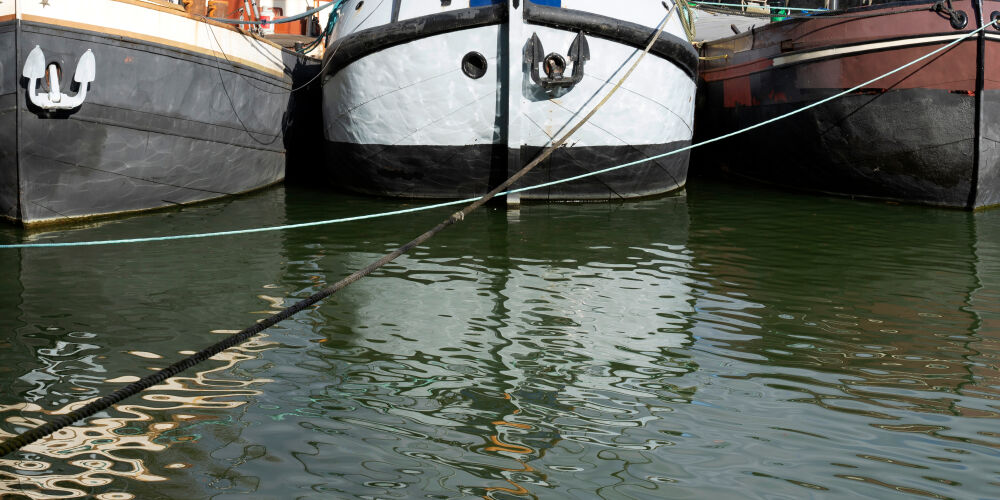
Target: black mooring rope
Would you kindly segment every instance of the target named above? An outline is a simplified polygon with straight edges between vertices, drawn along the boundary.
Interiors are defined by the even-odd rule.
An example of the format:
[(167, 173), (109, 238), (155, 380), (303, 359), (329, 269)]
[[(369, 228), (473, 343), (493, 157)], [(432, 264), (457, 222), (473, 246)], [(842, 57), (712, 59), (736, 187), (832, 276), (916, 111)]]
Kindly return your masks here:
[(577, 124), (536, 158), (504, 182), (476, 201), (455, 213), (428, 231), (364, 268), (299, 302), (197, 353), (179, 361), (155, 373), (125, 386), (78, 409), (57, 417), (51, 421), (16, 436), (0, 444), (0, 458), (74, 423), (107, 409), (124, 399), (160, 383), (198, 364), (227, 349), (243, 343), (259, 333), (328, 297), (397, 258), (455, 223), (463, 221), (466, 215), (477, 209), (516, 182), (568, 141), (610, 98), (621, 86), (652, 47), (675, 10), (676, 6), (670, 8), (645, 50), (611, 91)]

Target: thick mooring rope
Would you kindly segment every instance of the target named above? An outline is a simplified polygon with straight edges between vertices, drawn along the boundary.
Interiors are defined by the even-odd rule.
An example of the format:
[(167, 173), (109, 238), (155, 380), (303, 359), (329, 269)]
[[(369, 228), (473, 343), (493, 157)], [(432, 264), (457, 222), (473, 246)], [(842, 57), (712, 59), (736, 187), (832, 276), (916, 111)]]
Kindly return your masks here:
[(295, 304), (195, 354), (181, 360), (157, 372), (125, 386), (78, 409), (57, 417), (51, 421), (23, 433), (0, 444), (0, 458), (76, 422), (108, 408), (124, 399), (160, 383), (198, 364), (227, 349), (243, 343), (268, 328), (321, 301), (371, 273), (429, 239), (453, 224), (463, 221), (468, 214), (479, 208), (525, 175), (563, 145), (616, 93), (656, 42), (675, 9), (676, 4), (668, 12), (645, 49), (639, 56), (626, 73), (599, 103), (571, 129), (536, 158), (500, 185), (468, 206), (453, 214), (433, 228), (355, 273)]

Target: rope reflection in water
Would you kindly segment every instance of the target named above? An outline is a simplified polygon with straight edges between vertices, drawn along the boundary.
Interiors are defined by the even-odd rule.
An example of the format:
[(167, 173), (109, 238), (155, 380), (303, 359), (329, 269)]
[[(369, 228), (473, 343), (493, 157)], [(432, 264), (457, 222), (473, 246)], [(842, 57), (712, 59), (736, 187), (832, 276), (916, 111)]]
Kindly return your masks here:
[[(0, 492), (13, 492), (34, 499), (96, 498), (100, 500), (133, 499), (135, 495), (125, 492), (107, 492), (94, 495), (91, 490), (96, 487), (108, 487), (118, 478), (149, 482), (166, 481), (139, 458), (129, 458), (130, 451), (160, 452), (176, 443), (199, 441), (199, 428), (208, 425), (231, 425), (234, 417), (221, 418), (208, 410), (231, 410), (243, 407), (260, 392), (252, 387), (272, 381), (260, 378), (236, 378), (232, 371), (241, 362), (260, 358), (260, 353), (277, 344), (266, 340), (262, 336), (210, 358), (222, 364), (187, 377), (173, 377), (141, 394), (145, 404), (122, 404), (114, 407), (126, 416), (108, 416), (90, 419), (86, 426), (75, 426), (62, 429), (49, 438), (32, 443), (21, 450), (30, 460), (0, 459)], [(55, 411), (48, 411), (33, 403), (0, 406), (0, 417), (19, 431), (40, 425), (46, 421), (42, 416), (66, 414), (94, 400), (90, 399), (76, 402)], [(162, 465), (166, 470), (187, 469), (191, 464), (178, 462)], [(108, 383), (126, 383), (134, 381), (136, 376), (104, 380)], [(152, 359), (163, 358), (153, 353), (133, 351), (132, 355)], [(0, 430), (0, 441), (16, 435)], [(161, 421), (158, 415), (168, 415), (169, 421)], [(218, 330), (213, 332), (227, 334), (231, 332)]]

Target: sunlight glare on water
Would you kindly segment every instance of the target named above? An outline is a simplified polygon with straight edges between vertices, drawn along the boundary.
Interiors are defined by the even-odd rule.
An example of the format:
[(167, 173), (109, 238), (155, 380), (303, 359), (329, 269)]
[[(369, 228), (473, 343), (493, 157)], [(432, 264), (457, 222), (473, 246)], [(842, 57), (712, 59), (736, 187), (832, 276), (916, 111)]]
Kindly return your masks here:
[[(996, 498), (1000, 489), (1000, 211), (970, 213), (791, 194), (706, 180), (690, 187), (687, 195), (616, 204), (527, 204), (516, 215), (490, 206), (377, 272), (243, 346), (0, 461), (0, 490), (13, 498), (841, 498), (845, 497)], [(448, 216), (447, 210), (277, 233), (111, 247), (0, 250), (0, 437), (14, 435), (213, 343), (359, 269)], [(0, 228), (0, 241), (71, 241), (211, 231), (311, 221), (402, 208), (409, 202), (371, 199), (287, 186), (223, 202), (45, 232)]]

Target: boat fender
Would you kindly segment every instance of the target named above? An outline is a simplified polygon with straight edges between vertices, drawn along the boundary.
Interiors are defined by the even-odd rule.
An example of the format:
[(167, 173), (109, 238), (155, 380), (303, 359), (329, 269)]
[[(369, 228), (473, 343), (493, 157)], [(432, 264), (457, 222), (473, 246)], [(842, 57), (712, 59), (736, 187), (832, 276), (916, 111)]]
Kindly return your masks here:
[[(74, 109), (82, 105), (86, 97), (89, 84), (95, 80), (96, 74), (96, 63), (94, 53), (89, 49), (80, 57), (76, 69), (74, 79), (79, 85), (79, 89), (75, 95), (70, 96), (60, 91), (60, 67), (55, 63), (49, 64), (47, 70), (45, 57), (41, 47), (37, 45), (27, 56), (23, 70), (22, 76), (28, 79), (28, 94), (31, 102), (37, 107), (47, 110), (67, 110)], [(49, 91), (45, 93), (36, 93), (38, 80), (47, 78), (49, 82)]]

